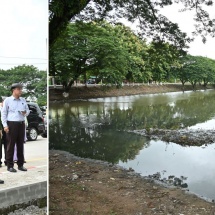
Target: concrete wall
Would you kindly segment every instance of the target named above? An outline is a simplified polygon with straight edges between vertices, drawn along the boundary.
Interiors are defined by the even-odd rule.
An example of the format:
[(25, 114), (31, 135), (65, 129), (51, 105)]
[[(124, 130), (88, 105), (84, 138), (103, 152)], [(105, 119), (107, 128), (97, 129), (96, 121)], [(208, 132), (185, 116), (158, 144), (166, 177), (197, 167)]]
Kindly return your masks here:
[(39, 182), (26, 185), (18, 187), (1, 190), (0, 191), (0, 208), (6, 208), (10, 206), (25, 203), (31, 201), (35, 199), (39, 199), (43, 198), (47, 196), (47, 181), (41, 181), (43, 182)]

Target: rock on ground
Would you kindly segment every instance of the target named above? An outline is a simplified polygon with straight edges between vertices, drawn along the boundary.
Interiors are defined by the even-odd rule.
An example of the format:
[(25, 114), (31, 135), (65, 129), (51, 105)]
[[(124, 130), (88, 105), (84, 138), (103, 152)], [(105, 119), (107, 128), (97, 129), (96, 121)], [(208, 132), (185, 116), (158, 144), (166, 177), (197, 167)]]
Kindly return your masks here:
[(9, 215), (46, 215), (47, 213), (47, 208), (40, 208), (37, 206), (31, 205), (33, 206), (30, 206), (24, 209), (19, 209), (15, 211), (8, 214)]

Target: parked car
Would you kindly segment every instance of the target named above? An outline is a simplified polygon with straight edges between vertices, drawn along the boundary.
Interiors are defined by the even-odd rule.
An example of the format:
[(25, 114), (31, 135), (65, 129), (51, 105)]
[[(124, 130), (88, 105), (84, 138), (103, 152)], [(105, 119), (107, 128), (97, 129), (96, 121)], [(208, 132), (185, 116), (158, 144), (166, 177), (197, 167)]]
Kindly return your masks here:
[(89, 79), (87, 82), (87, 84), (96, 84), (96, 80), (94, 79)]
[(27, 116), (28, 126), (26, 129), (27, 135), (27, 139), (31, 141), (35, 141), (39, 135), (45, 132), (45, 127), (44, 120), (42, 112), (37, 103), (31, 102), (27, 102), (30, 112), (31, 113)]

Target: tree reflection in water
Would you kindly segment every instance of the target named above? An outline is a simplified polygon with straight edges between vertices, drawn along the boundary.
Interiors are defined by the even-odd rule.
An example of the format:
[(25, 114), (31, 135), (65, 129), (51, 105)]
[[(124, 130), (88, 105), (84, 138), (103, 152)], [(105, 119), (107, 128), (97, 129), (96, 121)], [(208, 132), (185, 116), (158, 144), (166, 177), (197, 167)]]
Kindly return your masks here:
[(125, 162), (129, 159), (134, 159), (141, 148), (149, 146), (149, 140), (134, 134), (128, 134), (125, 130), (150, 128), (177, 129), (184, 127), (192, 126), (198, 123), (204, 122), (215, 116), (215, 91), (208, 91), (206, 92), (197, 92), (181, 94), (166, 94), (134, 97), (136, 96), (126, 97), (127, 101), (110, 99), (108, 102), (102, 101), (79, 101), (64, 105), (58, 104), (52, 104), (50, 108), (50, 112), (52, 119), (50, 126), (50, 148), (58, 149), (68, 151), (78, 156), (104, 160), (117, 164), (119, 160)]

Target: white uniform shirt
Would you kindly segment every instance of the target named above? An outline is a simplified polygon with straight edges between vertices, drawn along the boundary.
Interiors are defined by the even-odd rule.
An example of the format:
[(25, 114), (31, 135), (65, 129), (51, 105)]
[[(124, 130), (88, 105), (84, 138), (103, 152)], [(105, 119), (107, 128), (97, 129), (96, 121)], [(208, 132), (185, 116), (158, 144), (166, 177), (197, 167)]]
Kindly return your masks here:
[(18, 99), (12, 96), (8, 97), (4, 100), (3, 107), (1, 111), (1, 120), (4, 127), (7, 127), (7, 121), (25, 121), (25, 116), (22, 115), (20, 111), (26, 111), (26, 115), (27, 117), (30, 112), (28, 106), (25, 99), (21, 97)]

